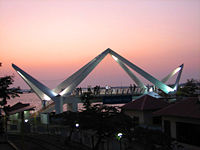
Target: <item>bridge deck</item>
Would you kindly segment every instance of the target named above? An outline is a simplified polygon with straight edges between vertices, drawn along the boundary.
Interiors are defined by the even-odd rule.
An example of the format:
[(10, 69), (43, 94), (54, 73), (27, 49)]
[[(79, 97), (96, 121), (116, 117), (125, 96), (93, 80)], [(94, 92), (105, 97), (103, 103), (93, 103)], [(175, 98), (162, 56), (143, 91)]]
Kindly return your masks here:
[[(113, 103), (116, 104), (126, 103), (128, 102), (126, 97), (128, 96), (132, 97), (136, 97), (144, 94), (142, 90), (138, 88), (132, 89), (128, 87), (118, 88), (118, 87), (116, 88), (111, 88), (107, 89), (105, 88), (101, 88), (98, 90), (96, 90), (93, 88), (90, 89), (86, 88), (81, 89), (81, 90), (78, 88), (73, 91), (69, 97), (70, 98), (76, 98), (80, 99), (79, 103), (82, 103), (81, 98), (83, 94), (89, 91), (91, 92), (92, 99), (90, 100), (95, 103), (96, 102), (103, 102), (104, 100), (106, 101), (105, 103), (113, 104)], [(53, 111), (55, 106), (55, 104), (52, 100), (47, 106), (42, 108), (35, 113), (38, 114), (40, 114), (38, 113)], [(119, 99), (114, 102), (112, 103), (112, 100), (116, 100), (114, 99)], [(64, 104), (66, 104), (65, 100), (63, 103)], [(120, 99), (122, 100), (119, 100)]]

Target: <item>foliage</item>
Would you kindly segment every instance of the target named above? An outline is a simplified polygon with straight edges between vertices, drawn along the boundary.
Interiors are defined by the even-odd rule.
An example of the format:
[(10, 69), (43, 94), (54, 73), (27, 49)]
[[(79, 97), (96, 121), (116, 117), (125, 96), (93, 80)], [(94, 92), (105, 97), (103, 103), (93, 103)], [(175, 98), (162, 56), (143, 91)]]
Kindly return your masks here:
[(198, 91), (198, 81), (194, 79), (187, 79), (187, 81), (183, 86), (182, 88), (181, 86), (177, 92), (177, 96), (182, 96), (191, 97), (195, 97), (199, 95), (196, 93), (195, 93), (197, 89)]
[(7, 99), (13, 98), (15, 97), (19, 97), (19, 94), (18, 96), (20, 88), (19, 87), (17, 88), (10, 88), (10, 85), (12, 85), (14, 81), (13, 78), (13, 76), (4, 76), (6, 77), (1, 77), (0, 80), (0, 100), (1, 98), (0, 104), (1, 106), (5, 106), (7, 103)]
[(91, 109), (92, 109), (91, 106), (91, 102), (90, 101), (93, 97), (91, 92), (86, 92), (82, 94), (81, 99), (83, 103), (83, 108), (88, 111)]
[(119, 111), (119, 107), (113, 106), (109, 106), (102, 104), (97, 104), (91, 105), (90, 99), (91, 101), (92, 97), (90, 93), (86, 93), (86, 94), (82, 96), (82, 98), (84, 109), (79, 113), (79, 117), (80, 127), (82, 130), (90, 130), (88, 129), (95, 131), (96, 134), (99, 138), (97, 143), (96, 144), (95, 148), (98, 148), (98, 144), (100, 143), (103, 138), (110, 137), (114, 137), (117, 133), (121, 132), (124, 136), (128, 135), (131, 125), (131, 118), (127, 116)]
[[(18, 88), (10, 88), (10, 85), (12, 85), (14, 81), (13, 78), (15, 77), (11, 76), (3, 76), (5, 77), (0, 77), (0, 105), (2, 109), (3, 107), (3, 109), (6, 114), (6, 119), (5, 117), (6, 125), (5, 123), (6, 127), (5, 126), (7, 132), (7, 111), (9, 107), (10, 106), (6, 106), (7, 102), (7, 98), (8, 99), (16, 97), (20, 97), (19, 96), (18, 94), (20, 90), (19, 86)], [(0, 128), (1, 131), (0, 132), (3, 132), (3, 119), (2, 121), (3, 117), (1, 115), (0, 117), (0, 123), (1, 121)], [(3, 63), (0, 63), (0, 67), (1, 65)]]
[(161, 131), (159, 130), (152, 129), (140, 127), (136, 127), (134, 131), (133, 136), (136, 142), (141, 144), (142, 146), (143, 144), (144, 149), (149, 150), (147, 149), (162, 150), (171, 150), (172, 148), (172, 139)]
[[(118, 110), (121, 110), (117, 107), (100, 104), (96, 104), (92, 105), (91, 102), (92, 98), (91, 93), (85, 93), (81, 98), (84, 104), (84, 109), (80, 112), (72, 112), (68, 111), (58, 115), (56, 115), (57, 120), (56, 124), (60, 123), (66, 125), (70, 128), (70, 133), (68, 138), (66, 141), (70, 140), (73, 132), (83, 130), (92, 130), (95, 137), (98, 137), (98, 139), (94, 146), (94, 149), (98, 149), (99, 145), (103, 139), (116, 137), (118, 133), (123, 133), (122, 139), (124, 138), (129, 139), (129, 142), (133, 142), (132, 140), (141, 146), (144, 150), (149, 149), (162, 150), (160, 149), (166, 150), (170, 150), (172, 141), (170, 137), (169, 137), (159, 130), (152, 130), (145, 128), (137, 127), (133, 130), (132, 126), (133, 120), (128, 116), (127, 116)], [(77, 128), (75, 125), (77, 122), (79, 125)]]

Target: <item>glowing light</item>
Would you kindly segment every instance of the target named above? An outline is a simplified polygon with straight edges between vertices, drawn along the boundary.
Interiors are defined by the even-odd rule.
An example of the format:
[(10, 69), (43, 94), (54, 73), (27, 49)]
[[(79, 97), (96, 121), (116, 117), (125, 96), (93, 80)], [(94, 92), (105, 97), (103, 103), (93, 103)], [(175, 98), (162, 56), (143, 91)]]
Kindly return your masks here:
[(177, 67), (179, 68), (175, 69), (175, 72), (177, 72), (181, 70), (181, 67)]
[(23, 120), (27, 123), (28, 121), (28, 119)]
[(118, 136), (121, 137), (122, 137), (123, 134), (122, 133), (118, 133)]
[(118, 61), (118, 58), (112, 55), (113, 59), (116, 61)]
[(48, 100), (47, 101), (51, 100), (51, 98), (49, 96), (45, 95), (44, 96), (44, 100)]
[(153, 92), (153, 88), (151, 87), (149, 90), (149, 92)]
[(174, 85), (176, 86), (172, 89), (177, 90), (177, 85)]
[(119, 140), (122, 138), (123, 134), (122, 133), (118, 133), (116, 138)]
[(76, 123), (75, 126), (77, 129), (79, 127), (79, 123)]
[(59, 95), (63, 96), (65, 94), (65, 92), (66, 94), (69, 89), (70, 88), (66, 88), (66, 89), (59, 93)]
[(55, 96), (59, 95), (58, 94), (52, 91), (50, 92)]

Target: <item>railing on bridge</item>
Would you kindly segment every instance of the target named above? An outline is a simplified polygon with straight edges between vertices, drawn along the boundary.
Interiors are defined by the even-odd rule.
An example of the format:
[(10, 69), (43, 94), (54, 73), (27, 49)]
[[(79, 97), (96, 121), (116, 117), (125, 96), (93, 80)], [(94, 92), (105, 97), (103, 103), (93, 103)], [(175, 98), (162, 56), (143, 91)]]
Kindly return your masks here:
[(144, 89), (139, 88), (135, 87), (136, 88), (124, 87), (101, 87), (97, 86), (93, 88), (90, 87), (86, 88), (77, 88), (73, 91), (71, 95), (76, 96), (81, 96), (83, 93), (90, 92), (94, 95), (98, 96), (103, 95), (140, 95), (144, 93)]
[[(106, 87), (94, 86), (96, 87), (80, 88), (80, 87), (75, 89), (71, 94), (71, 96), (77, 96), (81, 97), (84, 93), (89, 92), (91, 92), (91, 94), (98, 98), (98, 97), (113, 96), (127, 95), (138, 96), (144, 94), (144, 90), (146, 89), (142, 89), (138, 87)], [(55, 105), (55, 103), (54, 102), (50, 102), (44, 107), (37, 111), (36, 114), (38, 114), (48, 109), (49, 109)]]

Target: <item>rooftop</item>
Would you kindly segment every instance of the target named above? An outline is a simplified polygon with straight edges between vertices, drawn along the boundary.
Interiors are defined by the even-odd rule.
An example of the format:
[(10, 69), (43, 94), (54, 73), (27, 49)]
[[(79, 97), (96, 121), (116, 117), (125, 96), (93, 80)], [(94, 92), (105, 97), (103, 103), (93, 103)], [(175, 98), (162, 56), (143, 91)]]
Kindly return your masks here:
[(34, 106), (30, 106), (30, 104), (26, 103), (28, 104), (24, 104), (20, 102), (16, 103), (16, 104), (12, 106), (7, 108), (7, 110), (6, 110), (9, 115), (11, 115), (19, 112), (31, 110), (34, 110), (35, 107)]
[(147, 110), (155, 110), (163, 108), (169, 105), (168, 102), (167, 102), (162, 99), (156, 98), (151, 96), (147, 94), (148, 95), (145, 95), (133, 101), (128, 103), (123, 106), (122, 105), (122, 109), (129, 110), (142, 110), (140, 111)]
[(196, 97), (191, 97), (189, 98), (188, 98), (178, 101), (177, 102), (166, 107), (162, 109), (157, 111), (154, 113), (155, 115), (168, 116), (184, 117), (191, 118), (200, 119), (200, 100)]

